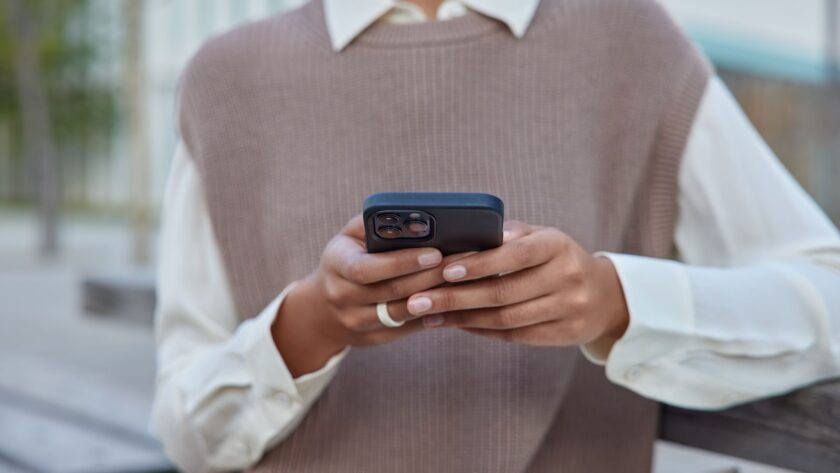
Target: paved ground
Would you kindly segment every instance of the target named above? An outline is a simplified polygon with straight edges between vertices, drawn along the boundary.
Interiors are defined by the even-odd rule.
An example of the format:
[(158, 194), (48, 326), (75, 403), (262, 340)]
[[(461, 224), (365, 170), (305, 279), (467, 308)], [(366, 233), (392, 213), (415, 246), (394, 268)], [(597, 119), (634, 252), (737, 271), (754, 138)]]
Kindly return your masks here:
[(147, 431), (154, 374), (153, 336), (149, 323), (88, 315), (81, 310), (81, 281), (86, 275), (127, 269), (127, 234), (118, 226), (93, 222), (76, 222), (64, 228), (65, 253), (58, 262), (43, 262), (36, 257), (32, 220), (21, 216), (1, 215), (0, 220), (0, 328), (0, 420), (0, 471), (76, 472), (153, 471), (166, 468), (167, 464), (157, 444)]
[[(42, 262), (35, 256), (33, 222), (27, 216), (0, 214), (0, 383), (0, 472), (96, 473), (158, 471), (170, 468), (147, 429), (154, 375), (154, 342), (150, 323), (131, 319), (94, 316), (81, 311), (81, 281), (85, 276), (137, 271), (125, 260), (128, 253), (128, 231), (116, 224), (91, 221), (74, 221), (66, 224), (63, 234), (64, 254), (58, 262)], [(778, 470), (660, 442), (657, 447), (656, 473), (783, 473)]]

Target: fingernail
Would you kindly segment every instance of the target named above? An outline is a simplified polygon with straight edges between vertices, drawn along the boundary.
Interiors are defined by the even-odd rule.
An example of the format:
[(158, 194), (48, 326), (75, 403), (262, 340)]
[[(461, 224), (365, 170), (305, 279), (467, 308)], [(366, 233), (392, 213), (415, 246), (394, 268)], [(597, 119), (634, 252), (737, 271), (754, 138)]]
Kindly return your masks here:
[(419, 314), (428, 310), (432, 307), (432, 302), (430, 298), (422, 296), (409, 300), (407, 306), (409, 312), (415, 315)]
[(437, 327), (443, 325), (444, 321), (444, 316), (439, 314), (436, 314), (427, 316), (422, 319), (424, 327)]
[(427, 267), (434, 266), (438, 264), (442, 261), (442, 256), (440, 252), (435, 251), (423, 253), (418, 256), (418, 260), (419, 264), (423, 267)]
[(505, 230), (504, 232), (503, 230), (503, 242), (505, 242), (514, 234), (510, 231)]
[(443, 274), (444, 278), (450, 281), (453, 281), (461, 279), (466, 276), (467, 272), (466, 268), (462, 265), (453, 265), (444, 269)]

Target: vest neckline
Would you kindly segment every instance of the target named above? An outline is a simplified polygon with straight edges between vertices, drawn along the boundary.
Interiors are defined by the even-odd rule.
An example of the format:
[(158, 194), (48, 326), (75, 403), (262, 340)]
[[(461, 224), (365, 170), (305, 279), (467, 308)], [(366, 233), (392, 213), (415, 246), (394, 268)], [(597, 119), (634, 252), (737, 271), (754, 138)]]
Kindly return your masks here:
[[(381, 22), (376, 22), (358, 35), (346, 48), (350, 49), (358, 45), (365, 45), (383, 47), (401, 47), (406, 48), (471, 40), (491, 32), (506, 28), (503, 23), (470, 10), (464, 16), (442, 21), (430, 21), (419, 23), (397, 24)], [(311, 0), (308, 6), (310, 20), (316, 21), (324, 39), (329, 43), (329, 36), (325, 22), (322, 0)], [(511, 40), (514, 39), (511, 32)]]

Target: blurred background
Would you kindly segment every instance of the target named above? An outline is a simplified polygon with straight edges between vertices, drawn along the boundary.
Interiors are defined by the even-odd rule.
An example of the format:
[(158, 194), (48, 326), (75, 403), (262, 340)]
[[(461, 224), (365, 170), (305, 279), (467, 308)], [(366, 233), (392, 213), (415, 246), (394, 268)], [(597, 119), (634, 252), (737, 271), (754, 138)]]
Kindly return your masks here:
[[(180, 69), (205, 38), (248, 20), (264, 17), (300, 4), (299, 0), (0, 0), (0, 471), (74, 472), (165, 471), (169, 466), (147, 428), (154, 378), (154, 347), (152, 329), (154, 255), (162, 192), (175, 142), (173, 98)], [(715, 64), (763, 136), (797, 178), (836, 222), (840, 222), (840, 2), (833, 0), (663, 0), (669, 9)], [(781, 471), (667, 444), (658, 445), (657, 471)], [(691, 464), (694, 470), (675, 468)]]

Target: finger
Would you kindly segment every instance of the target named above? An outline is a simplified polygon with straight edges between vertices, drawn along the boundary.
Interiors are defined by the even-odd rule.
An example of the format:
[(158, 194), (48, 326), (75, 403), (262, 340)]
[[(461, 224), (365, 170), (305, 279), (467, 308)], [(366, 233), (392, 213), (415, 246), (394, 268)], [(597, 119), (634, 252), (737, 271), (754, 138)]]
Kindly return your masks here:
[[(498, 307), (465, 311), (460, 311), (441, 314), (442, 320), (435, 326), (440, 327), (467, 328), (473, 328), (495, 330), (506, 330), (525, 327), (551, 321), (557, 319), (557, 306), (555, 298), (548, 296), (538, 298), (514, 304)], [(433, 325), (427, 321), (426, 326)]]
[(524, 301), (545, 295), (550, 291), (550, 282), (543, 265), (501, 277), (481, 280), (467, 284), (437, 288), (412, 295), (408, 301), (408, 309), (415, 316), (446, 312), (503, 306)]
[[(446, 282), (443, 278), (439, 268), (432, 268), (415, 273), (366, 285), (356, 284), (336, 274), (329, 275), (327, 279), (328, 292), (331, 302), (339, 307), (349, 307), (354, 305), (365, 306), (385, 301), (393, 301), (407, 298), (413, 294), (440, 286)], [(458, 255), (451, 255), (444, 258), (442, 264), (448, 263), (464, 257), (465, 253)]]
[[(415, 318), (407, 309), (407, 299), (402, 299), (400, 300), (387, 302), (388, 313), (393, 321), (398, 322), (404, 322)], [(378, 329), (379, 328), (383, 327), (377, 316)], [(374, 314), (375, 312), (375, 306), (374, 308)]]
[[(405, 299), (413, 294), (433, 288), (446, 283), (438, 266), (430, 269), (360, 287), (357, 302), (365, 304), (373, 304), (378, 302)], [(441, 264), (456, 261), (464, 256), (456, 255), (451, 255), (444, 258)]]
[(365, 285), (414, 273), (429, 268), (437, 267), (442, 262), (442, 255), (439, 250), (432, 248), (417, 248), (398, 250), (389, 252), (372, 254), (367, 253), (362, 246), (347, 236), (336, 239), (330, 254), (331, 267), (339, 275), (345, 279), (354, 283)]
[(509, 241), (497, 248), (481, 252), (445, 266), (443, 276), (447, 281), (454, 282), (473, 280), (495, 275), (517, 271), (539, 265), (551, 259), (556, 253), (556, 245), (557, 241), (549, 232), (537, 231)]
[(423, 330), (424, 328), (420, 320), (413, 320), (405, 323), (402, 327), (390, 328), (381, 327), (378, 329), (362, 334), (354, 341), (354, 345), (359, 346), (379, 345), (393, 341)]
[(562, 323), (557, 322), (548, 322), (509, 330), (502, 330), (467, 328), (464, 331), (480, 336), (503, 341), (541, 347), (558, 346), (568, 346), (577, 344), (576, 340), (569, 331), (565, 330)]
[(504, 223), (503, 230), (503, 242), (511, 241), (531, 233), (532, 227), (529, 225), (519, 221), (513, 220), (509, 220)]
[[(345, 316), (344, 325), (353, 332), (368, 332), (377, 330), (387, 328), (379, 319), (376, 304), (371, 304), (350, 309), (349, 314)], [(403, 322), (414, 318), (408, 311), (406, 305), (406, 299), (387, 302), (387, 311), (391, 318), (395, 322)]]

